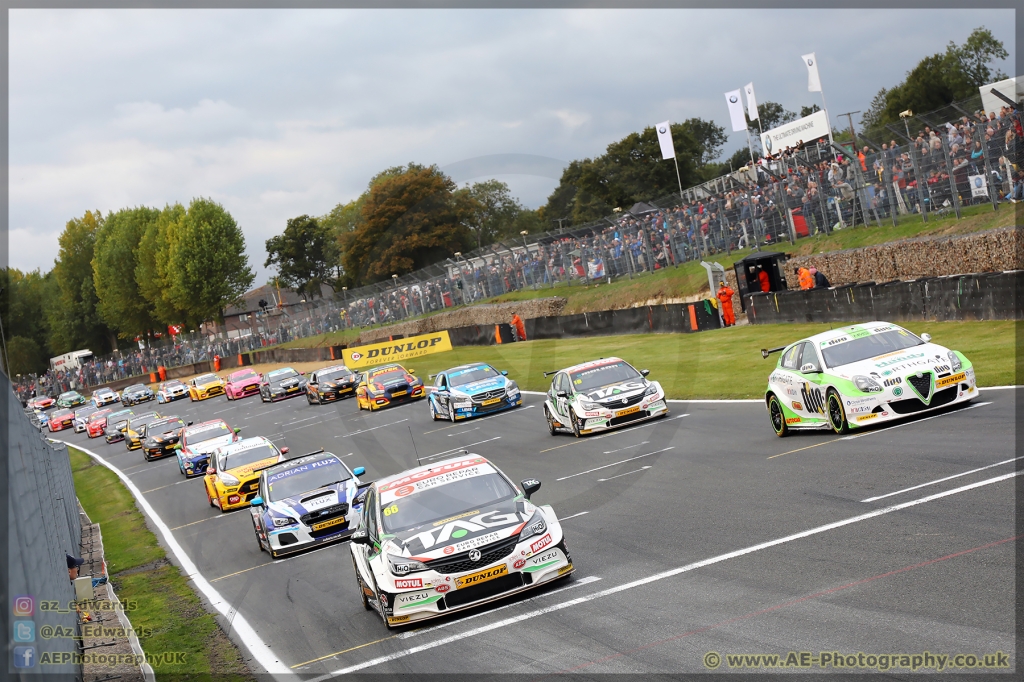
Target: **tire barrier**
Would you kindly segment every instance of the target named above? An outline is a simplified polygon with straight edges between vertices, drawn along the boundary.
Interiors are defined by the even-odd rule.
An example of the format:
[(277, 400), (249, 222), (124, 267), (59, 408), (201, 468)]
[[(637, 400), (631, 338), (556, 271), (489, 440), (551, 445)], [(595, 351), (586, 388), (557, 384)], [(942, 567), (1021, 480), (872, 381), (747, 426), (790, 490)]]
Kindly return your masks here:
[(820, 322), (850, 322), (870, 320), (913, 321), (1022, 320), (1024, 316), (1016, 304), (1018, 290), (1024, 282), (1023, 271), (1017, 271), (946, 276), (877, 284), (872, 282), (830, 288), (749, 294), (745, 299), (748, 321), (752, 324), (815, 323)]

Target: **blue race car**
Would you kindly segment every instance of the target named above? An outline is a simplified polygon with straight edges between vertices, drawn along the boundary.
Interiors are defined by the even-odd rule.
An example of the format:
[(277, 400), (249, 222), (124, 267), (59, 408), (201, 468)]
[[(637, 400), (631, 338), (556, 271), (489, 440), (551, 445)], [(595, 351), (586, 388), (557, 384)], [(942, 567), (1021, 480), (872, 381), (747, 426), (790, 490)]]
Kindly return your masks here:
[(370, 484), (361, 484), (357, 477), (366, 472), (362, 466), (351, 470), (337, 455), (321, 450), (315, 453), (284, 461), (262, 470), (259, 477), (257, 496), (252, 499), (250, 509), (256, 537), (261, 551), (268, 551), (273, 559), (298, 551), (347, 538), (357, 528), (362, 510), (362, 499), (357, 495)]
[(458, 366), (431, 376), (434, 381), (433, 390), (427, 399), (432, 419), (447, 419), (454, 421), (492, 413), (522, 405), (522, 395), (516, 382), (507, 377), (507, 371), (499, 371), (484, 362)]

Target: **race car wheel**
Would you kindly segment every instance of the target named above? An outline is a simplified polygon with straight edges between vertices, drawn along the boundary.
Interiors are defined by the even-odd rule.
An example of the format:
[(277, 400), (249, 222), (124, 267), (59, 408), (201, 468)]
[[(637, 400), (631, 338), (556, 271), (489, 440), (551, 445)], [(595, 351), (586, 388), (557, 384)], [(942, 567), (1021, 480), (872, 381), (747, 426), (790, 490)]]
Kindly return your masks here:
[(569, 411), (570, 417), (570, 421), (573, 434), (577, 438), (581, 437), (580, 428), (579, 422), (574, 410), (570, 407)]
[(308, 392), (306, 393), (307, 403), (307, 404), (312, 405), (313, 403), (312, 398)]
[(773, 394), (769, 399), (768, 408), (770, 419), (774, 430), (777, 436), (784, 437), (788, 435), (789, 431), (781, 404), (777, 397)]
[(430, 414), (433, 421), (437, 421), (439, 418), (434, 405), (433, 400), (428, 398), (428, 402)]
[(356, 578), (359, 595), (365, 610), (369, 611), (373, 610), (367, 597), (363, 581), (357, 567), (354, 557), (352, 558), (354, 574)]
[(828, 420), (831, 427), (836, 434), (844, 434), (848, 432), (849, 428), (841, 398), (835, 389), (829, 389), (826, 400)]
[(254, 532), (257, 542), (260, 551), (262, 552), (266, 551), (261, 538), (258, 528), (254, 520)]
[(545, 416), (547, 423), (550, 435), (557, 435), (558, 431), (557, 427), (555, 426), (555, 422), (547, 406), (545, 404), (544, 410)]
[(455, 410), (449, 399), (448, 410), (448, 418), (453, 424), (456, 420), (455, 416)]
[[(215, 503), (208, 490), (207, 491), (208, 501), (211, 507), (215, 508), (219, 507)], [(223, 509), (220, 510), (223, 512)]]

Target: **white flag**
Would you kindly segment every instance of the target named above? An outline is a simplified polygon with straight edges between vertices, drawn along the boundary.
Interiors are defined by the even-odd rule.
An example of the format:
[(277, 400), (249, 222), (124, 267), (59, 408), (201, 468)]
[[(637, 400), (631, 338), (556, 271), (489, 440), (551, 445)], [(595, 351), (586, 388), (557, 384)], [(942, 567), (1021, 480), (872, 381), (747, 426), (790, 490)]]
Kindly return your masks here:
[(656, 125), (656, 129), (663, 157), (663, 160), (674, 158), (675, 154), (669, 121), (665, 121)]
[(747, 110), (748, 118), (753, 121), (758, 119), (758, 113), (753, 84), (751, 83), (745, 86), (745, 90), (747, 105)]
[(808, 70), (808, 90), (811, 92), (822, 92), (815, 52), (801, 56)]
[(732, 129), (734, 132), (747, 130), (746, 121), (744, 115), (743, 105), (741, 101), (741, 91), (738, 89), (731, 92), (725, 93), (732, 124)]

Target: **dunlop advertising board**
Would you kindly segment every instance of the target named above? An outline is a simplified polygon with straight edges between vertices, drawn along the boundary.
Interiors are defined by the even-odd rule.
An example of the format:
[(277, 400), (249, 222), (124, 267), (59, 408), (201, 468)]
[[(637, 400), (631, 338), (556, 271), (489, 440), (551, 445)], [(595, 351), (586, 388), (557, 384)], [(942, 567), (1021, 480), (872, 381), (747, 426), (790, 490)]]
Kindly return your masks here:
[(430, 354), (453, 350), (448, 331), (443, 331), (384, 342), (348, 348), (342, 350), (344, 361), (349, 368), (364, 368), (393, 362), (397, 362)]

